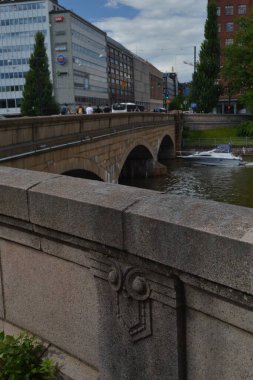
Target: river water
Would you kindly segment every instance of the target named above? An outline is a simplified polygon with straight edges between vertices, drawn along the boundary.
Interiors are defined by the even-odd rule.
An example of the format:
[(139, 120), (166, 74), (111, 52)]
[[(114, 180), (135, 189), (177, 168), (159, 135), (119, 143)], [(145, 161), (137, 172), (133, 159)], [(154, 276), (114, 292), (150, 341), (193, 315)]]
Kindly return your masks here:
[(241, 166), (230, 168), (225, 168), (213, 166), (200, 166), (191, 164), (181, 159), (172, 159), (162, 164), (166, 164), (168, 171), (167, 175), (160, 177), (132, 179), (125, 179), (122, 184), (176, 194), (196, 197), (204, 199), (209, 199), (221, 202), (244, 206), (253, 208), (253, 162), (251, 161), (250, 166)]

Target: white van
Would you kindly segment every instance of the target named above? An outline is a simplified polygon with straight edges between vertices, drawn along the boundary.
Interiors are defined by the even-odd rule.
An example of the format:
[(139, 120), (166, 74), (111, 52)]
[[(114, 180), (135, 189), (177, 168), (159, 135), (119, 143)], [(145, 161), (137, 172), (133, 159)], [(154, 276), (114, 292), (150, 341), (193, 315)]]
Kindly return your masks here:
[(112, 113), (118, 112), (116, 113), (123, 112), (134, 112), (138, 111), (138, 108), (136, 104), (134, 103), (116, 103), (112, 105)]

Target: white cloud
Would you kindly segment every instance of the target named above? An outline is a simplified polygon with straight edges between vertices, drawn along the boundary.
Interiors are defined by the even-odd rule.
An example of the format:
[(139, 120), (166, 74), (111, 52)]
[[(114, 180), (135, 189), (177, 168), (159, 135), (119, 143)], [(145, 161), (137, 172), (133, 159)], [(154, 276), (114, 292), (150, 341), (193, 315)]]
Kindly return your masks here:
[(118, 1), (116, 0), (110, 0), (104, 5), (107, 7), (116, 8), (118, 5)]
[(173, 67), (178, 73), (180, 81), (191, 80), (191, 75), (193, 71), (192, 66), (183, 63), (183, 61), (192, 63), (194, 59), (194, 46), (197, 46), (197, 53), (204, 36), (204, 25), (206, 17), (206, 11), (207, 3), (199, 0), (185, 0), (183, 1), (175, 0), (136, 0), (109, 0), (106, 4), (114, 7), (122, 5), (133, 7), (137, 10), (137, 14), (132, 20), (125, 17), (114, 17), (106, 18), (96, 23), (99, 28), (107, 32), (109, 36), (113, 38), (135, 53), (148, 60), (157, 67), (160, 71), (171, 71)]

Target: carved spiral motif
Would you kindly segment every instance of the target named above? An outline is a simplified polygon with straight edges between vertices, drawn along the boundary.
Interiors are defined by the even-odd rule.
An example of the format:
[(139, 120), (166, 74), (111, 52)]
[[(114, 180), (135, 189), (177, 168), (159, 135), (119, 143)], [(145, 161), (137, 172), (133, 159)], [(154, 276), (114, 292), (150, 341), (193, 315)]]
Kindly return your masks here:
[(108, 281), (112, 289), (115, 291), (123, 290), (122, 291), (125, 297), (131, 297), (138, 301), (144, 301), (149, 297), (150, 293), (150, 289), (149, 285), (147, 281), (144, 277), (142, 272), (140, 270), (133, 268), (128, 268), (123, 275), (122, 271), (119, 265), (114, 262), (108, 274)]
[(142, 273), (137, 269), (130, 269), (126, 275), (125, 280), (125, 287), (128, 293), (133, 299), (141, 301), (145, 300), (149, 297), (150, 293), (150, 290), (149, 285), (145, 278), (144, 278)]
[(122, 273), (120, 267), (115, 263), (113, 263), (113, 266), (110, 271), (108, 275), (108, 281), (112, 289), (116, 291), (120, 290), (120, 289), (122, 285)]
[(114, 267), (109, 273), (108, 278), (109, 282), (113, 285), (116, 285), (118, 282), (119, 276), (117, 271)]
[(146, 281), (143, 277), (137, 276), (136, 277), (132, 283), (132, 287), (135, 292), (141, 295), (144, 294), (146, 294), (147, 289), (147, 285)]

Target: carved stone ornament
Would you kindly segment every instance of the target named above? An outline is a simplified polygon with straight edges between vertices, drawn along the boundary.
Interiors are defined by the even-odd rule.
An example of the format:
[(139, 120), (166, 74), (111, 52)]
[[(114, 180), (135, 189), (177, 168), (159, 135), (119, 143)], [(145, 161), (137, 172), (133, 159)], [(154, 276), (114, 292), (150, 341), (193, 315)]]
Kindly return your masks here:
[(136, 268), (128, 267), (123, 270), (119, 264), (115, 263), (114, 262), (108, 275), (108, 281), (111, 287), (116, 293), (116, 308), (117, 316), (122, 322), (134, 342), (144, 338), (152, 334), (151, 321), (151, 311), (150, 292), (150, 288), (148, 283), (142, 272)]

